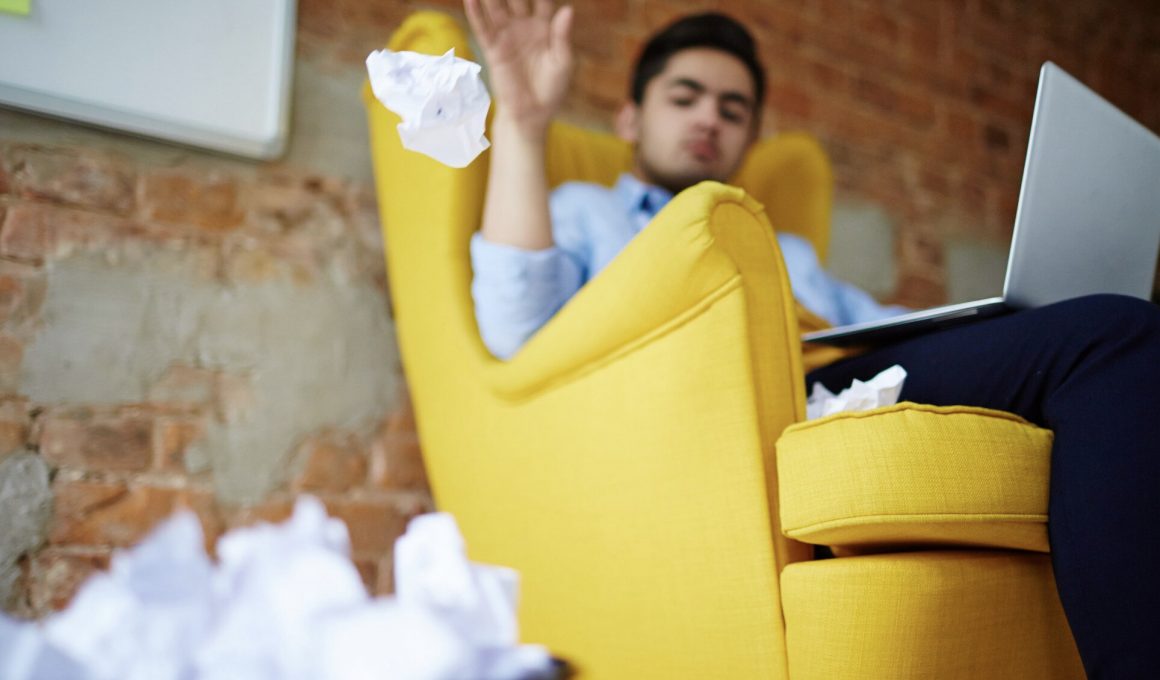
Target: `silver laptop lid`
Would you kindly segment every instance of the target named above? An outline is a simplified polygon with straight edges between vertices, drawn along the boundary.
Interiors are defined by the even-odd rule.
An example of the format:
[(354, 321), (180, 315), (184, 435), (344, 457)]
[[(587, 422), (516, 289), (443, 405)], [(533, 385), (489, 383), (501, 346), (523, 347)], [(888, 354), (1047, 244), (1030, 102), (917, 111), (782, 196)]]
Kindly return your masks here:
[(1016, 307), (1033, 307), (1096, 292), (1120, 293), (1148, 299), (1151, 291), (1160, 245), (1160, 138), (1104, 100), (1049, 61), (1042, 68), (1004, 288), (1005, 301)]

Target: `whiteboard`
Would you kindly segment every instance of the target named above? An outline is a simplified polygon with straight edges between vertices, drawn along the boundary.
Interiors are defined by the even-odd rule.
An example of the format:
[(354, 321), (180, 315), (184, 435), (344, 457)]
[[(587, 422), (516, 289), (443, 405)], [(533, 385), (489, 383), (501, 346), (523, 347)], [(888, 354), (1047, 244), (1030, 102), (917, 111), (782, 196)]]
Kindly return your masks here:
[(289, 124), (289, 100), (295, 32), (296, 0), (33, 0), (29, 16), (0, 13), (0, 104), (249, 157), (268, 159), (280, 156), (285, 147)]

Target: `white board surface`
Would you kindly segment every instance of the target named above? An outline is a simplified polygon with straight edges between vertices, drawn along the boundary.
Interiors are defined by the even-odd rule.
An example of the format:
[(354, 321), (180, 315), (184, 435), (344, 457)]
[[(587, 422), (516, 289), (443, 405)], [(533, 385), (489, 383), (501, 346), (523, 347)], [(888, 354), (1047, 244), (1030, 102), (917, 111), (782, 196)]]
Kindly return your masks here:
[(296, 10), (296, 0), (33, 0), (28, 16), (0, 13), (0, 104), (245, 156), (264, 159), (277, 157), (284, 149), (288, 131)]

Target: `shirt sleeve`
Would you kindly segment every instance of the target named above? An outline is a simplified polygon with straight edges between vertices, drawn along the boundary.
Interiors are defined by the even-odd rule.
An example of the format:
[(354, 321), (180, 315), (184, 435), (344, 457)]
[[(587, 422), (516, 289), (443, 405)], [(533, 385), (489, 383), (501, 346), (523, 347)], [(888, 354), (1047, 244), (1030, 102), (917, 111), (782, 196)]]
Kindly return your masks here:
[(906, 308), (895, 305), (881, 305), (870, 295), (856, 286), (833, 276), (822, 267), (811, 244), (807, 240), (792, 234), (778, 234), (778, 240), (787, 269), (794, 296), (806, 308), (836, 326), (876, 320), (907, 312)]
[(495, 357), (506, 360), (512, 357), (584, 284), (586, 270), (582, 245), (574, 232), (580, 232), (582, 225), (575, 224), (575, 214), (554, 193), (551, 202), (553, 233), (556, 245), (542, 250), (529, 250), (488, 241), (478, 233), (473, 235), (470, 246), (473, 271), (472, 292), (477, 322), (484, 344)]

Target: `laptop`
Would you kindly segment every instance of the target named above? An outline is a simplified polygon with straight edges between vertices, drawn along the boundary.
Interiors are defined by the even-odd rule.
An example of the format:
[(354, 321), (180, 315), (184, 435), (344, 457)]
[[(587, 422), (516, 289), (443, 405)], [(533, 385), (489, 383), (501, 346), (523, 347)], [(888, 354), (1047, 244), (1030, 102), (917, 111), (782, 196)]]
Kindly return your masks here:
[(1160, 252), (1160, 137), (1124, 114), (1053, 63), (1047, 61), (1041, 70), (1024, 171), (1002, 295), (804, 334), (802, 340), (840, 346), (875, 345), (1019, 309), (1037, 307), (1088, 294), (1117, 293), (1149, 299)]

